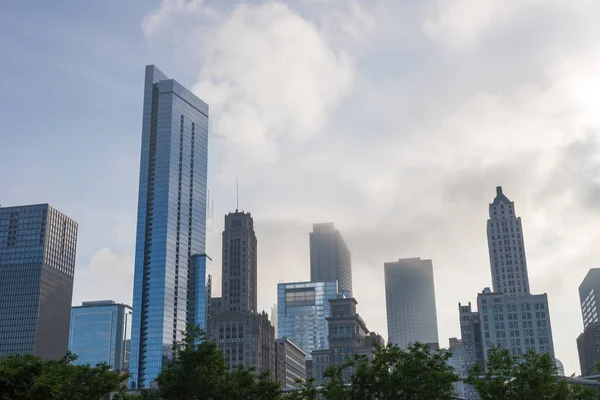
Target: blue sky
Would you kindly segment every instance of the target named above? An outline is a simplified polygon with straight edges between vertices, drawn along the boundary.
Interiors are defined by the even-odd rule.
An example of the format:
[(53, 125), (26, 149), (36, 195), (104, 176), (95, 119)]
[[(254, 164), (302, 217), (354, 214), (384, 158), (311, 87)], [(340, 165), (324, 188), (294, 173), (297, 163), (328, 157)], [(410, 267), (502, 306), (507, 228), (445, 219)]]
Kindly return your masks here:
[(491, 284), (485, 229), (487, 208), (500, 184), (523, 220), (532, 292), (549, 294), (556, 352), (568, 372), (579, 371), (575, 339), (582, 329), (577, 288), (588, 269), (597, 266), (600, 157), (598, 135), (600, 107), (600, 28), (596, 21), (600, 6), (593, 1), (495, 0), (358, 1), (327, 0), (271, 1), (99, 1), (5, 2), (0, 10), (0, 73), (3, 78), (0, 93), (0, 205), (48, 202), (80, 223), (74, 302), (107, 298), (131, 302), (144, 65), (153, 64), (192, 90), (211, 106), (209, 177), (215, 217), (209, 221), (208, 248), (217, 285), (220, 281), (220, 236), (223, 215), (235, 207), (235, 179), (239, 176), (241, 207), (253, 214), (259, 242), (259, 307), (267, 310), (276, 298), (276, 282), (308, 279), (308, 233), (313, 222), (334, 221), (352, 250), (355, 287), (360, 312), (371, 329), (386, 334), (383, 262), (405, 257), (433, 258), (440, 341), (459, 334), (457, 302), (475, 302), (477, 293)]

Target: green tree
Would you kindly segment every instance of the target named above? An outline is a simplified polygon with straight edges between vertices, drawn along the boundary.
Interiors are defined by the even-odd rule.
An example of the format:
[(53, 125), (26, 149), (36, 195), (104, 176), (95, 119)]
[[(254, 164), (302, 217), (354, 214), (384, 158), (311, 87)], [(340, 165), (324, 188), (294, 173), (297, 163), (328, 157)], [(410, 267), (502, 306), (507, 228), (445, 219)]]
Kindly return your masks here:
[(548, 400), (590, 400), (594, 398), (594, 392), (589, 388), (584, 388), (579, 385), (570, 385), (564, 380), (557, 377), (557, 368), (553, 359), (549, 354), (538, 354), (531, 350), (521, 357), (512, 356), (507, 349), (499, 348), (492, 348), (489, 353), (485, 375), (479, 366), (473, 367), (466, 382), (474, 386), (477, 390), (482, 400), (520, 400), (525, 399)]
[(371, 399), (384, 400), (452, 400), (455, 396), (453, 384), (458, 378), (453, 369), (447, 362), (451, 354), (445, 351), (438, 351), (432, 352), (427, 344), (413, 343), (405, 350), (391, 344), (376, 347), (370, 361), (365, 357), (355, 357), (353, 364), (355, 370), (351, 378), (350, 399), (355, 400)]
[(291, 392), (284, 398), (287, 400), (318, 400), (318, 391), (314, 384), (315, 379), (312, 378), (305, 381), (299, 380), (296, 381), (299, 390)]
[(198, 327), (191, 327), (184, 340), (175, 344), (173, 348), (173, 360), (163, 368), (157, 379), (160, 398), (166, 400), (278, 400), (281, 395), (281, 386), (272, 380), (271, 376), (267, 373), (256, 374), (252, 368), (239, 367), (230, 372), (226, 368), (222, 354), (214, 342), (205, 340), (204, 332)]
[(32, 355), (21, 356), (17, 355), (5, 359), (0, 366), (0, 399), (19, 400), (23, 399), (32, 400), (95, 400), (108, 398), (111, 392), (123, 393), (128, 375), (116, 371), (112, 371), (107, 364), (101, 363), (94, 367), (87, 365), (72, 365), (77, 357), (69, 352), (59, 360), (43, 360)]

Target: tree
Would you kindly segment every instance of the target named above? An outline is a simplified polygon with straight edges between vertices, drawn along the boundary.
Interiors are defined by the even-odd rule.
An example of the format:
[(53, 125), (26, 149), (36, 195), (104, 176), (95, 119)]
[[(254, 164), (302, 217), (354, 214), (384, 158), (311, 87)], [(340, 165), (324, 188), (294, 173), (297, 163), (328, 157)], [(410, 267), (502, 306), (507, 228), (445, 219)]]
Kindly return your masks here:
[(123, 374), (118, 371), (112, 371), (107, 364), (101, 363), (94, 367), (87, 365), (72, 365), (77, 358), (74, 354), (69, 352), (59, 360), (44, 360), (32, 355), (17, 355), (6, 358), (0, 365), (0, 399), (22, 400), (55, 400), (95, 400), (108, 398), (112, 392), (121, 393), (125, 390), (124, 382), (128, 379), (128, 374)]
[(548, 400), (591, 400), (594, 396), (594, 392), (588, 388), (584, 388), (579, 385), (568, 385), (566, 381), (557, 377), (557, 368), (553, 359), (549, 354), (538, 354), (531, 350), (521, 357), (512, 356), (507, 349), (499, 348), (492, 348), (489, 353), (485, 375), (479, 366), (475, 366), (470, 372), (466, 382), (474, 386), (477, 390), (482, 400), (518, 400), (525, 399)]
[(230, 372), (226, 368), (222, 354), (214, 342), (205, 340), (204, 332), (198, 327), (191, 327), (187, 333), (184, 340), (175, 344), (173, 348), (173, 360), (163, 368), (157, 378), (160, 398), (166, 400), (176, 399), (187, 400), (278, 400), (281, 396), (281, 388), (279, 384), (273, 381), (268, 373), (257, 374), (253, 369), (241, 366)]
[(350, 380), (350, 399), (407, 400), (449, 400), (454, 399), (455, 395), (453, 384), (458, 378), (453, 369), (447, 362), (451, 354), (445, 351), (432, 352), (427, 344), (413, 343), (405, 350), (391, 344), (376, 347), (370, 361), (365, 357), (355, 357), (353, 364), (355, 371)]

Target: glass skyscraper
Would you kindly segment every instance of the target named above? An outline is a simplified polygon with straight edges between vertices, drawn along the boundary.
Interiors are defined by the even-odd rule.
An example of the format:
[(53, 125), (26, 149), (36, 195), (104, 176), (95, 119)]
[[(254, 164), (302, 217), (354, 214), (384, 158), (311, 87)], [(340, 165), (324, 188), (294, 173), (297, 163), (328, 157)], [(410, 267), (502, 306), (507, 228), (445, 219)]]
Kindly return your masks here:
[(278, 337), (288, 337), (300, 346), (307, 354), (307, 358), (311, 358), (312, 350), (329, 349), (328, 336), (328, 323), (326, 319), (330, 314), (330, 308), (329, 299), (336, 299), (338, 291), (338, 286), (336, 281), (328, 282), (312, 282), (282, 283), (278, 284)]
[(181, 339), (188, 323), (195, 323), (195, 314), (188, 312), (188, 302), (196, 291), (192, 285), (200, 282), (191, 278), (192, 270), (198, 266), (193, 262), (192, 255), (205, 254), (208, 133), (208, 105), (174, 80), (168, 78), (154, 66), (146, 66), (144, 98), (135, 263), (130, 388), (149, 387), (160, 371), (164, 362), (172, 359), (172, 344)]
[(78, 356), (75, 364), (84, 365), (88, 364), (94, 366), (101, 362), (105, 362), (115, 370), (128, 371), (130, 359), (130, 352), (132, 313), (130, 305), (117, 304), (113, 301), (91, 301), (82, 303), (82, 306), (72, 306), (69, 340), (69, 350)]
[(318, 223), (313, 225), (313, 232), (309, 233), (310, 251), (310, 269), (312, 282), (325, 282), (337, 280), (338, 282), (340, 293), (348, 292), (350, 296), (352, 293), (352, 283), (351, 254), (339, 230), (335, 229), (334, 223)]
[(13, 354), (33, 354), (45, 359), (58, 359), (66, 354), (67, 349), (76, 252), (77, 232), (77, 223), (47, 204), (13, 207), (0, 207), (0, 358)]

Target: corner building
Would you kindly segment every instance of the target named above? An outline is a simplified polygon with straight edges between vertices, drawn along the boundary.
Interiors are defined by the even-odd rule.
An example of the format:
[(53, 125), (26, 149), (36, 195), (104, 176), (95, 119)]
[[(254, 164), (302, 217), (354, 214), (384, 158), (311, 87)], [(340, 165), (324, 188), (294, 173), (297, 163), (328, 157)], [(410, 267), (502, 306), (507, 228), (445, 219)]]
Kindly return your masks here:
[[(188, 310), (191, 293), (197, 293), (190, 275), (197, 266), (191, 256), (205, 254), (207, 175), (208, 118), (208, 105), (174, 80), (170, 79), (154, 66), (148, 65), (145, 75), (136, 246), (135, 259), (130, 389), (150, 387), (163, 365), (172, 358), (172, 344), (182, 339), (188, 323), (196, 324), (195, 315)], [(203, 302), (196, 309), (205, 307)]]
[(13, 354), (32, 354), (45, 359), (58, 359), (64, 356), (68, 348), (69, 329), (77, 239), (77, 223), (48, 204), (12, 207), (0, 207), (0, 359)]

